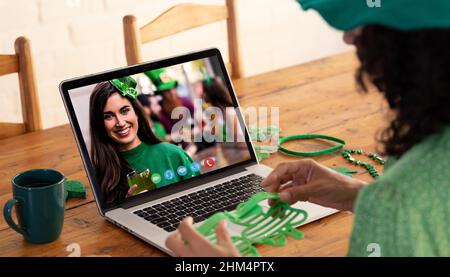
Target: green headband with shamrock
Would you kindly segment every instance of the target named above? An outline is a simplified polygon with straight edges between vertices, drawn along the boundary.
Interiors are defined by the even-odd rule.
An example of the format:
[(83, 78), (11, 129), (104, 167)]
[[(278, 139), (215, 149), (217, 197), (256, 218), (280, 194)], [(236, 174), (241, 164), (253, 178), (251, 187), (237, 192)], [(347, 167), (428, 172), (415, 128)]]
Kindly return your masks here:
[(131, 98), (136, 101), (137, 95), (138, 93), (136, 89), (137, 83), (134, 79), (128, 76), (129, 77), (126, 77), (115, 79), (109, 81), (115, 88), (121, 92), (123, 96)]

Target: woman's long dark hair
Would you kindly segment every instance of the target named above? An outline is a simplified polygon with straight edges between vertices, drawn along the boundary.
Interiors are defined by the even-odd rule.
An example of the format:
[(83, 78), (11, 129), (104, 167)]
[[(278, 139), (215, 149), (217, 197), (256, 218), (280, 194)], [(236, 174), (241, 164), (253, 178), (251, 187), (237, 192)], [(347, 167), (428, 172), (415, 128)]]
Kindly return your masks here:
[[(91, 158), (104, 198), (109, 206), (116, 205), (124, 200), (129, 189), (126, 176), (129, 173), (133, 170), (126, 160), (125, 160), (118, 155), (118, 145), (108, 136), (105, 128), (103, 111), (109, 97), (118, 92), (116, 88), (108, 82), (103, 82), (96, 85), (90, 98), (90, 122), (91, 144)], [(138, 128), (137, 135), (142, 142), (149, 144), (155, 144), (160, 142), (152, 131), (140, 104), (136, 101), (129, 99), (132, 107), (138, 118)]]
[(400, 31), (380, 26), (365, 26), (361, 35), (356, 38), (357, 53), (362, 65), (357, 74), (357, 80), (361, 87), (367, 91), (363, 76), (368, 76), (370, 81), (383, 93), (389, 105), (395, 111), (395, 117), (388, 128), (381, 132), (379, 139), (385, 146), (385, 154), (399, 158), (416, 144), (420, 142), (430, 135), (438, 132), (450, 124), (450, 29), (435, 29), (412, 31)]

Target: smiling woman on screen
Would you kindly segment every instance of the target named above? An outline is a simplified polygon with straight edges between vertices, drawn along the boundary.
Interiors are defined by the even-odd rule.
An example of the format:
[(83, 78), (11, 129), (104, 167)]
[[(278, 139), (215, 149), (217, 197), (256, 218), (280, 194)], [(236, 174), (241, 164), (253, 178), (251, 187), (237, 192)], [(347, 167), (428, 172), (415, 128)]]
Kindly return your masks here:
[[(136, 83), (130, 76), (97, 84), (90, 98), (90, 130), (92, 138), (91, 143), (91, 158), (104, 197), (108, 204), (112, 206), (122, 202), (126, 198), (142, 191), (157, 188), (186, 179), (199, 174), (199, 172), (193, 172), (190, 166), (192, 159), (180, 148), (174, 145), (161, 142), (154, 134), (140, 104), (137, 100)], [(177, 175), (177, 170), (181, 167), (185, 167), (185, 172)], [(164, 174), (168, 171), (172, 171), (170, 175)]]

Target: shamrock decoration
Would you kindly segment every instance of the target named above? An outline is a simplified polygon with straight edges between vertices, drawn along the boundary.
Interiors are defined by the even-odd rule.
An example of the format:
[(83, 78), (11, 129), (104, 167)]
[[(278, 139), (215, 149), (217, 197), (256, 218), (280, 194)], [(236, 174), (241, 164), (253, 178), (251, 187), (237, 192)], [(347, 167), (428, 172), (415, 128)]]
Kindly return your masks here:
[(115, 79), (109, 81), (113, 86), (121, 92), (123, 96), (133, 98), (131, 99), (136, 100), (138, 92), (137, 92), (136, 88), (137, 84), (135, 80), (132, 78), (128, 76), (123, 78)]
[[(303, 233), (294, 228), (307, 219), (307, 212), (303, 210), (293, 208), (288, 204), (280, 201), (278, 193), (259, 192), (243, 203), (239, 204), (234, 212), (220, 212), (213, 215), (206, 220), (197, 230), (208, 238), (211, 242), (216, 243), (215, 227), (221, 220), (226, 220), (243, 228), (239, 236), (231, 236), (233, 243), (242, 256), (260, 256), (253, 244), (265, 244), (275, 246), (283, 246), (287, 244), (287, 236), (297, 239), (301, 239), (304, 237)], [(269, 208), (264, 207), (258, 204), (266, 199), (272, 199), (276, 200), (275, 204)]]
[(330, 169), (335, 170), (335, 171), (347, 176), (351, 177), (354, 175), (352, 174), (358, 173), (356, 172), (358, 171), (354, 170), (344, 167), (339, 167), (335, 168), (329, 167)]
[(66, 177), (65, 182), (65, 201), (69, 198), (86, 198), (86, 189), (83, 184), (82, 182), (75, 180), (68, 180)]

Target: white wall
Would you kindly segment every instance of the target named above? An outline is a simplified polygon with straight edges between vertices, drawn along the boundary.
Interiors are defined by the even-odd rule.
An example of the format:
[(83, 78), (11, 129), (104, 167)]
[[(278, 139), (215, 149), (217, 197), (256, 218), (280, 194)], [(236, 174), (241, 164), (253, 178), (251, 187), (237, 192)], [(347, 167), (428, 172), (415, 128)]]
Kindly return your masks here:
[[(0, 0), (0, 10), (3, 11), (0, 20), (0, 54), (14, 54), (13, 42), (16, 37), (24, 35), (32, 39), (32, 48), (37, 76), (41, 110), (44, 128), (67, 123), (68, 121), (58, 90), (58, 83), (65, 79), (126, 65), (123, 42), (122, 17), (127, 14), (136, 14), (140, 26), (149, 21), (174, 4), (185, 2), (216, 4), (223, 4), (225, 0), (39, 0)], [(350, 49), (342, 43), (340, 34), (328, 27), (315, 12), (303, 12), (295, 0), (240, 0), (238, 6), (238, 18), (244, 62), (245, 75), (249, 76), (305, 62)], [(179, 54), (209, 47), (218, 47), (223, 52), (224, 58), (228, 56), (226, 37), (226, 22), (219, 22), (154, 42), (143, 47), (143, 57), (149, 60)], [(21, 122), (21, 116), (17, 78), (16, 74), (0, 77), (1, 98), (0, 121)]]

